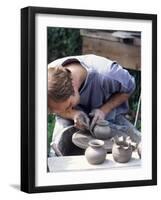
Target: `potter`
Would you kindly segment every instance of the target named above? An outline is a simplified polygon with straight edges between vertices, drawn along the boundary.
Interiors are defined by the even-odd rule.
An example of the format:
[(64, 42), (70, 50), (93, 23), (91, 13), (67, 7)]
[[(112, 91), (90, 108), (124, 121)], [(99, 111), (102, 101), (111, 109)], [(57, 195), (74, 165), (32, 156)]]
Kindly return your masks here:
[[(91, 128), (93, 131), (93, 127), (98, 120), (112, 120), (113, 127), (116, 127), (116, 131), (118, 130), (117, 126), (126, 126), (127, 129), (132, 127), (132, 134), (137, 136), (135, 128), (125, 117), (125, 115), (128, 111), (128, 100), (135, 89), (135, 81), (133, 76), (125, 69), (115, 61), (97, 55), (87, 54), (88, 55), (72, 56), (56, 59), (48, 65), (48, 109), (49, 113), (53, 113), (56, 114), (54, 131), (52, 140), (54, 145), (53, 146), (57, 156), (65, 155), (64, 150), (64, 140), (63, 129), (72, 125), (81, 130)], [(71, 136), (66, 140), (70, 140), (66, 143), (71, 143)], [(104, 136), (100, 138), (104, 139)], [(92, 120), (90, 121), (90, 116)]]
[(106, 157), (107, 152), (104, 148), (104, 141), (96, 139), (95, 140), (91, 140), (89, 143), (89, 145), (85, 152), (85, 156), (87, 160), (90, 164), (100, 164), (104, 162)]

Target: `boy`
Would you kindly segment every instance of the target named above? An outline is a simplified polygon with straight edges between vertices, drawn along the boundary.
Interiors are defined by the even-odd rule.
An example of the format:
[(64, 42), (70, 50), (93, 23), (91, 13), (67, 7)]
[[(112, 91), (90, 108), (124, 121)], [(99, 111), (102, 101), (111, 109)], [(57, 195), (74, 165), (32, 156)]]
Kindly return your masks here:
[[(49, 64), (48, 75), (48, 108), (51, 112), (56, 114), (56, 121), (53, 136), (54, 147), (57, 154), (63, 155), (63, 149), (61, 141), (61, 130), (66, 127), (73, 124), (80, 129), (88, 128), (92, 129), (97, 120), (104, 119), (110, 121), (110, 127), (115, 130), (115, 134), (119, 130), (130, 133), (131, 139), (138, 143), (140, 142), (140, 134), (124, 116), (128, 110), (128, 99), (135, 89), (135, 82), (133, 77), (115, 61), (112, 61), (106, 58), (94, 55), (83, 55), (81, 56), (72, 56), (56, 60)], [(89, 117), (93, 117), (91, 123), (89, 124), (90, 120)], [(130, 132), (127, 131), (130, 129)]]

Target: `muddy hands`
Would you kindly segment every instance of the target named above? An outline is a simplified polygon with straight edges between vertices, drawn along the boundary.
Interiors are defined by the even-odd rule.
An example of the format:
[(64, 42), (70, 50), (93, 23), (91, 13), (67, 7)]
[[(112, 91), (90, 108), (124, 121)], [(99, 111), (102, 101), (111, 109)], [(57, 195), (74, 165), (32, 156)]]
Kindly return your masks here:
[(89, 115), (91, 118), (92, 116), (92, 121), (90, 127), (91, 130), (93, 130), (93, 128), (98, 120), (104, 120), (105, 119), (105, 115), (104, 112), (103, 112), (99, 109), (96, 109), (92, 110), (92, 111)]
[(81, 111), (77, 111), (74, 117), (74, 124), (77, 128), (82, 130), (89, 129), (89, 126), (90, 120), (87, 115), (87, 114)]

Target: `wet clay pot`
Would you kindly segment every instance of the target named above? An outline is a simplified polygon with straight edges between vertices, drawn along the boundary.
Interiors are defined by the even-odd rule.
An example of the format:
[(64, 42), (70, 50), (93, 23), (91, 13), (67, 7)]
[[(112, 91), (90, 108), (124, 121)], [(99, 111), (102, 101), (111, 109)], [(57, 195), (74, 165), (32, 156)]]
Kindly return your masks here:
[(120, 163), (124, 163), (128, 162), (131, 158), (132, 154), (132, 146), (129, 141), (129, 136), (128, 139), (125, 138), (121, 136), (121, 137), (114, 138), (113, 141), (112, 154), (115, 161)]
[(96, 123), (96, 124), (93, 130), (94, 136), (98, 139), (105, 140), (109, 138), (111, 138), (111, 128), (109, 126), (109, 122), (105, 120), (98, 120)]
[(85, 156), (87, 160), (90, 164), (100, 164), (104, 162), (106, 157), (107, 152), (104, 148), (104, 141), (96, 139), (94, 140), (92, 140), (88, 143), (89, 145), (86, 150), (85, 152)]

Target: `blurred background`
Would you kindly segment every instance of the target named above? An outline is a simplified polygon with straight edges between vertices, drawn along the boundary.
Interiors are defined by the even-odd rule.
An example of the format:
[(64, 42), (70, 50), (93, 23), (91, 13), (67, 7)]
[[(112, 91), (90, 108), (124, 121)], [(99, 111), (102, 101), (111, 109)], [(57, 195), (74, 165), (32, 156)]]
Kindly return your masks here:
[[(48, 27), (47, 30), (48, 56), (47, 54), (48, 63), (52, 62), (53, 60), (67, 56), (70, 56), (86, 54), (94, 54), (98, 55), (103, 56), (112, 60), (115, 60), (121, 65), (129, 71), (129, 73), (135, 77), (136, 85), (136, 90), (132, 95), (129, 100), (129, 113), (125, 116), (135, 125), (137, 129), (141, 131), (141, 112), (140, 114), (141, 106), (140, 98), (141, 86), (141, 32), (118, 31), (116, 30), (100, 30), (86, 29), (64, 28)], [(49, 151), (49, 145), (52, 139), (52, 135), (54, 127), (55, 119), (54, 115), (50, 114), (48, 116), (48, 153)]]

